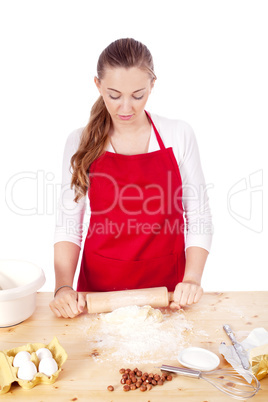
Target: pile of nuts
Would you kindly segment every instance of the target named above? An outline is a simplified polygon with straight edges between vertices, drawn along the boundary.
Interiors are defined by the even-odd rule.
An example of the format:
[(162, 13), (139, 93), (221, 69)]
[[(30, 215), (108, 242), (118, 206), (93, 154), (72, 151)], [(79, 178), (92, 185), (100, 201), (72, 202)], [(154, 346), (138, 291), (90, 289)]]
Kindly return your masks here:
[[(133, 369), (135, 370), (121, 368), (119, 371), (120, 374), (122, 374), (121, 383), (125, 392), (139, 388), (143, 392), (149, 390), (151, 390), (153, 386), (159, 385), (163, 385), (165, 381), (172, 381), (172, 375), (164, 373), (160, 374), (147, 373), (147, 372), (143, 373), (137, 368)], [(106, 388), (110, 391), (114, 391), (114, 387), (110, 385)]]

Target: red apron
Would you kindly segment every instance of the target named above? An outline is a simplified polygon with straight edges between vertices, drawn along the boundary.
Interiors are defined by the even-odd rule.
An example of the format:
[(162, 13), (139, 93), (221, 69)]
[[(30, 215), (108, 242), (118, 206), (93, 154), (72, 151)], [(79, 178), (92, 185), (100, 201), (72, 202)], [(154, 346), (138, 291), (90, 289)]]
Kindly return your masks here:
[(148, 153), (133, 155), (126, 155), (114, 153), (107, 151), (92, 163), (90, 170), (90, 181), (89, 196), (91, 212), (90, 223), (84, 247), (77, 287), (77, 291), (107, 291), (165, 286), (172, 292), (179, 281), (183, 280), (185, 266), (184, 225), (182, 198), (182, 184), (179, 169), (172, 148), (165, 148), (161, 138), (149, 114), (146, 112), (153, 126), (160, 150)]

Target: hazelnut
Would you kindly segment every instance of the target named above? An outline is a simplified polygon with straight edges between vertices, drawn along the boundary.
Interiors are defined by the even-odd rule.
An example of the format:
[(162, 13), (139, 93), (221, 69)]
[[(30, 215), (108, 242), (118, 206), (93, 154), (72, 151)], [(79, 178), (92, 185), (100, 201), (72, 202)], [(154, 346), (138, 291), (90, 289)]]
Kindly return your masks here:
[(124, 385), (123, 388), (124, 391), (126, 392), (130, 390), (130, 386), (128, 385)]
[(140, 390), (141, 392), (145, 392), (147, 390), (147, 386), (143, 385), (140, 387)]
[(107, 388), (107, 390), (112, 392), (113, 390), (114, 392), (114, 387), (111, 385), (110, 384)]

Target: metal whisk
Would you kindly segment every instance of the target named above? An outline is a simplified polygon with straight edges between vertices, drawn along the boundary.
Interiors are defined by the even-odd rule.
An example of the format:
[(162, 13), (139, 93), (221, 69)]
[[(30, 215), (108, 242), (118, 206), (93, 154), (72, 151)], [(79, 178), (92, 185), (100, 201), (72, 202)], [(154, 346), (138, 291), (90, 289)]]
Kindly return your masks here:
[(163, 365), (159, 368), (164, 371), (173, 372), (182, 375), (205, 380), (214, 386), (219, 390), (223, 392), (233, 398), (242, 400), (253, 397), (258, 391), (260, 387), (260, 384), (256, 377), (250, 372), (245, 370), (246, 375), (252, 380), (250, 384), (244, 377), (243, 377), (234, 370), (230, 369), (220, 369), (212, 371), (207, 372), (178, 367), (171, 366), (167, 365)]

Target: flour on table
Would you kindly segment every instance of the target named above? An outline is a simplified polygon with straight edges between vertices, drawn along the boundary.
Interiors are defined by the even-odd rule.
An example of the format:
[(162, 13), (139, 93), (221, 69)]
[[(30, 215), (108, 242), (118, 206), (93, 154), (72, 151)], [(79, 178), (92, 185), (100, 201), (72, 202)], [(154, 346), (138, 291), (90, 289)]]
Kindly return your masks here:
[(133, 306), (130, 308), (119, 308), (111, 313), (101, 314), (94, 314), (82, 316), (79, 321), (81, 326), (79, 328), (88, 341), (87, 346), (87, 352), (95, 361), (102, 362), (113, 362), (117, 361), (121, 364), (126, 363), (140, 364), (144, 363), (161, 363), (176, 359), (180, 350), (189, 345), (188, 340), (192, 332), (193, 322), (187, 320), (183, 310), (175, 311), (171, 311), (169, 308), (157, 310), (149, 306), (141, 307)]
[(108, 323), (112, 323), (125, 324), (123, 323), (128, 322), (134, 321), (136, 325), (138, 322), (142, 322), (146, 321), (148, 323), (154, 323), (163, 321), (163, 316), (160, 310), (152, 307), (148, 305), (142, 307), (134, 305), (135, 306), (131, 306), (123, 307), (119, 308), (110, 313), (102, 314), (100, 316), (101, 320)]

